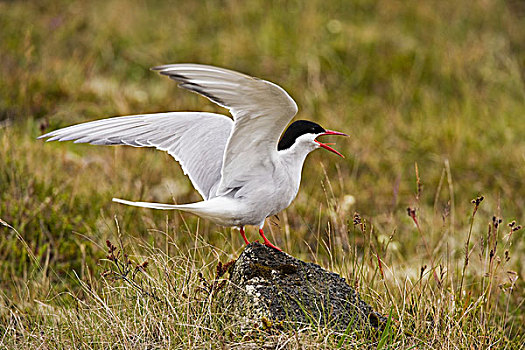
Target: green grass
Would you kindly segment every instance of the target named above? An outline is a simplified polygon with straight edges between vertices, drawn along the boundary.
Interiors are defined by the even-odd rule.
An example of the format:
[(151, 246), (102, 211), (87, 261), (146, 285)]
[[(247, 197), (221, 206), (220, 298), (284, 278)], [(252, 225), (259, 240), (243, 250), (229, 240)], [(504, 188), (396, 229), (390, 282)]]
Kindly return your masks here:
[[(525, 242), (523, 229), (511, 230), (525, 221), (525, 85), (525, 22), (523, 5), (516, 1), (451, 2), (353, 1), (202, 1), (174, 3), (114, 0), (85, 2), (53, 1), (0, 3), (0, 217), (10, 227), (0, 224), (0, 347), (103, 348), (232, 348), (270, 346), (314, 348), (350, 347), (364, 344), (380, 348), (520, 348), (525, 341), (524, 290)], [(207, 100), (177, 88), (173, 82), (147, 70), (151, 66), (178, 62), (195, 62), (223, 66), (275, 82), (285, 88), (300, 106), (299, 118), (315, 120), (325, 127), (352, 135), (335, 146), (347, 159), (316, 151), (306, 161), (300, 193), (288, 209), (267, 223), (268, 238), (292, 255), (319, 264), (345, 277), (376, 310), (393, 318), (389, 331), (374, 335), (352, 331), (340, 334), (316, 324), (299, 331), (245, 327), (220, 310), (221, 293), (208, 293), (197, 274), (212, 282), (216, 264), (236, 258), (243, 248), (239, 233), (187, 215), (126, 207), (111, 203), (111, 197), (182, 203), (200, 199), (171, 157), (149, 149), (99, 147), (61, 143), (46, 144), (36, 139), (43, 131), (108, 116), (180, 110), (224, 111)], [(124, 280), (115, 262), (106, 260), (108, 239), (128, 254), (132, 275), (136, 265), (148, 260), (148, 268), (136, 272), (135, 281)], [(248, 239), (256, 240), (256, 229), (248, 228)], [(485, 196), (476, 211), (472, 199)], [(414, 219), (407, 214), (407, 207), (415, 209)], [(496, 229), (492, 216), (503, 219)]]

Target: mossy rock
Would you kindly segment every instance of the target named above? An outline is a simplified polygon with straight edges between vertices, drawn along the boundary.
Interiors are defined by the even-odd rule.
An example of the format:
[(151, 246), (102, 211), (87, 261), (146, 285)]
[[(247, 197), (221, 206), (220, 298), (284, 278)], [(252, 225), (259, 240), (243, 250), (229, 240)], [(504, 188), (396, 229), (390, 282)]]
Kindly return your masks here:
[(347, 284), (344, 278), (323, 268), (316, 264), (302, 261), (284, 253), (255, 242), (247, 246), (230, 270), (230, 282), (227, 288), (224, 303), (225, 308), (229, 314), (239, 317), (249, 326), (257, 325), (265, 330), (270, 324), (282, 327), (309, 324), (332, 327), (343, 332), (348, 327), (364, 329), (376, 329), (386, 322), (385, 318), (376, 312), (358, 296), (357, 292)]

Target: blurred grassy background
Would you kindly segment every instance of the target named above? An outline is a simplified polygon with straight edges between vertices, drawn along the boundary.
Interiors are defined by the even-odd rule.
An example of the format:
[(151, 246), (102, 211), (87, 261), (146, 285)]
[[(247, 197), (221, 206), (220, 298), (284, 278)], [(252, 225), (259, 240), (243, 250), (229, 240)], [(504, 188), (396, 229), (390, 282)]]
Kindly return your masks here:
[[(485, 197), (474, 222), (471, 247), (482, 246), (493, 215), (525, 224), (525, 84), (525, 5), (520, 1), (487, 0), (472, 2), (432, 1), (197, 1), (181, 2), (104, 0), (84, 2), (70, 1), (0, 2), (0, 218), (17, 229), (21, 237), (6, 227), (0, 227), (0, 283), (3, 305), (34, 315), (34, 300), (46, 300), (63, 291), (83, 294), (79, 281), (90, 277), (105, 254), (104, 240), (117, 237), (115, 219), (120, 225), (122, 240), (131, 244), (143, 242), (164, 248), (165, 233), (172, 241), (164, 249), (169, 255), (199, 246), (202, 250), (202, 266), (237, 256), (243, 245), (238, 233), (181, 214), (131, 208), (110, 203), (113, 196), (135, 200), (188, 202), (200, 199), (174, 161), (167, 155), (155, 150), (44, 143), (35, 139), (42, 132), (80, 122), (117, 115), (184, 110), (225, 111), (205, 99), (177, 88), (174, 83), (149, 71), (149, 67), (166, 63), (193, 62), (222, 66), (277, 83), (287, 90), (300, 106), (298, 118), (315, 120), (325, 127), (350, 133), (348, 140), (339, 140), (336, 148), (347, 156), (345, 161), (319, 151), (308, 158), (299, 195), (288, 210), (270, 225), (272, 241), (294, 256), (318, 262), (350, 277), (353, 273), (340, 263), (349, 252), (365, 258), (374, 239), (378, 247), (385, 247), (381, 258), (392, 270), (391, 280), (418, 277), (422, 265), (447, 265), (450, 270), (461, 270), (473, 205), (469, 201), (482, 193)], [(510, 334), (523, 336), (523, 286), (525, 255), (524, 230), (517, 230), (497, 249), (502, 258), (506, 248), (511, 254), (504, 271), (514, 271), (519, 278), (508, 305), (511, 316), (502, 323), (512, 325)], [(374, 227), (368, 238), (356, 233), (351, 222), (356, 211)], [(421, 234), (405, 211), (414, 206), (431, 251), (425, 250)], [(477, 278), (484, 272), (482, 259), (472, 259), (466, 273)], [(387, 314), (393, 302), (378, 302), (367, 300)], [(418, 193), (415, 168), (417, 162), (421, 185)], [(257, 231), (248, 229), (248, 238), (255, 239)], [(36, 258), (30, 259), (22, 240)]]

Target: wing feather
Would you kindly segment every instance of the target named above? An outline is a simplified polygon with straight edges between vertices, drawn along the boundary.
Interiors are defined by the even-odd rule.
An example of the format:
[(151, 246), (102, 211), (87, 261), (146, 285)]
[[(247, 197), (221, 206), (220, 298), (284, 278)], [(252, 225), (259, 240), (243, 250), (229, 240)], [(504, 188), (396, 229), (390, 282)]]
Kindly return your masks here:
[(221, 68), (195, 64), (174, 64), (152, 68), (178, 82), (180, 87), (199, 93), (219, 105), (229, 109), (233, 116), (235, 121), (232, 133), (227, 143), (221, 172), (222, 176), (220, 185), (218, 189), (218, 195), (224, 194), (235, 188), (241, 187), (247, 182), (251, 175), (259, 169), (263, 171), (272, 166), (272, 161), (276, 158), (278, 141), (285, 128), (297, 112), (297, 105), (284, 89), (275, 84), (240, 73)]
[(154, 147), (160, 150), (166, 151), (180, 163), (184, 173), (188, 175), (194, 186), (205, 200), (214, 197), (220, 182), (224, 150), (233, 126), (232, 120), (224, 115), (200, 112), (172, 112), (109, 118), (80, 124), (53, 131), (38, 138), (48, 138), (48, 141), (69, 141), (74, 140), (75, 143), (88, 143), (98, 145), (128, 145), (136, 147)]

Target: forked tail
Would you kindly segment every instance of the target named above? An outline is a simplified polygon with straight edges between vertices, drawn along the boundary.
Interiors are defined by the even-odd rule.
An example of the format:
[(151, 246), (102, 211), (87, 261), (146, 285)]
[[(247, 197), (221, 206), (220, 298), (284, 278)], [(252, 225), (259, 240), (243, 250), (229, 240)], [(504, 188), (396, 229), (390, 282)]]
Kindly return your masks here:
[(137, 202), (125, 200), (117, 198), (113, 198), (112, 201), (115, 202), (128, 205), (133, 206), (148, 208), (154, 209), (169, 210), (183, 210), (187, 209), (185, 205), (176, 205), (159, 203), (147, 202)]
[(115, 198), (113, 198), (113, 201), (119, 203), (134, 206), (154, 209), (169, 210), (179, 210), (189, 212), (224, 226), (239, 226), (240, 219), (244, 218), (243, 209), (244, 209), (243, 204), (240, 204), (239, 201), (231, 198), (220, 197), (216, 197), (209, 200), (190, 203), (178, 205), (170, 204), (146, 202), (136, 202)]

